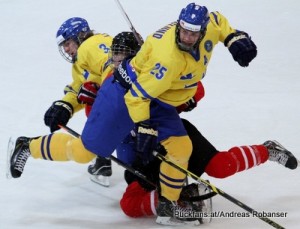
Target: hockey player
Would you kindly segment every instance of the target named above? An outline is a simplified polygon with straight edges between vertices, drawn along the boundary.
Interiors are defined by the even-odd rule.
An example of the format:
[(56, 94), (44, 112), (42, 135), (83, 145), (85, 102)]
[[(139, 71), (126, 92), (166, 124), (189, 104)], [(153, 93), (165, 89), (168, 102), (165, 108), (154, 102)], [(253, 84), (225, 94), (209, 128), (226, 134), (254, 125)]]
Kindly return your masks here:
[[(192, 142), (193, 150), (188, 165), (188, 170), (200, 177), (205, 173), (211, 177), (223, 179), (245, 170), (249, 169), (264, 163), (268, 160), (272, 161), (276, 161), (290, 169), (295, 169), (298, 165), (295, 157), (281, 145), (275, 141), (266, 141), (264, 144), (233, 147), (227, 151), (218, 151), (189, 121), (182, 119), (185, 128)], [(159, 192), (149, 183), (126, 170), (125, 173), (125, 179), (128, 185), (120, 201), (121, 208), (126, 215), (133, 218), (147, 216), (158, 215), (158, 203)], [(137, 170), (147, 177), (150, 182), (159, 185), (159, 169), (160, 159), (154, 159), (148, 166), (137, 166), (133, 165)], [(192, 193), (192, 196), (199, 196), (205, 191), (205, 187), (193, 183), (183, 188), (189, 193)], [(177, 223), (171, 219), (163, 221), (163, 224), (171, 225)], [(164, 149), (159, 147), (157, 150), (164, 155)], [(208, 207), (208, 209), (202, 209), (202, 211), (209, 210), (209, 207), (204, 205), (210, 202), (204, 202), (203, 206)], [(205, 222), (205, 219), (201, 218), (201, 223)]]
[[(36, 138), (21, 137), (17, 139), (12, 155), (10, 171), (14, 178), (20, 177), (28, 157), (65, 161), (72, 160), (81, 163), (89, 162), (97, 155), (108, 157), (131, 130), (135, 129), (137, 144), (136, 149), (145, 164), (153, 159), (151, 153), (158, 140), (167, 152), (166, 157), (186, 168), (192, 151), (191, 141), (176, 110), (177, 106), (190, 100), (195, 93), (197, 82), (203, 78), (214, 47), (219, 41), (224, 43), (231, 53), (233, 57), (241, 66), (246, 67), (255, 57), (257, 53), (255, 44), (246, 33), (232, 29), (225, 17), (218, 12), (208, 13), (206, 7), (191, 3), (181, 11), (178, 21), (167, 26), (148, 37), (138, 54), (131, 60), (123, 61), (115, 72), (113, 78), (108, 78), (102, 85), (98, 93), (90, 115), (87, 121), (80, 139), (61, 133), (57, 133)], [(268, 159), (277, 161), (288, 168), (293, 169), (297, 168), (297, 160), (290, 152), (274, 141), (268, 141), (262, 145), (242, 147), (235, 147), (225, 156), (230, 163), (239, 162), (233, 160), (244, 160), (244, 167), (238, 166), (229, 172), (236, 172), (264, 162)], [(159, 176), (161, 192), (158, 198), (157, 215), (157, 222), (162, 223), (167, 222), (174, 214), (185, 177), (186, 176), (165, 163), (161, 163)], [(213, 158), (216, 164), (220, 161), (217, 153)], [(240, 157), (231, 156), (234, 151)], [(207, 166), (204, 171), (209, 171)]]
[[(140, 45), (132, 32), (121, 32), (114, 37), (112, 41), (111, 49), (109, 53), (109, 60), (112, 70), (115, 70), (119, 65), (124, 58), (132, 57), (136, 55), (141, 46)], [(90, 174), (91, 180), (95, 182), (103, 185), (102, 180), (98, 177), (107, 174), (107, 173), (111, 174), (111, 161), (107, 159), (103, 160), (103, 157), (97, 156), (95, 163), (89, 166), (88, 171)], [(87, 100), (89, 104), (86, 107), (86, 114), (89, 115), (93, 103), (97, 93), (99, 87), (86, 87), (85, 91), (82, 94), (81, 98), (78, 97), (78, 100), (83, 100), (83, 99)], [(117, 148), (117, 152), (118, 158), (126, 162), (133, 159), (128, 158), (124, 158), (122, 152), (129, 147), (131, 148), (130, 143), (131, 145), (133, 141), (130, 133), (121, 143)], [(107, 75), (111, 77), (112, 71)], [(141, 40), (143, 40), (139, 34)]]
[[(182, 10), (177, 22), (168, 25), (149, 36), (139, 52), (132, 60), (124, 61), (114, 73), (114, 79), (105, 82), (95, 102), (93, 111), (84, 128), (81, 139), (84, 145), (88, 150), (97, 154), (103, 155), (114, 150), (117, 144), (123, 137), (125, 133), (135, 127), (137, 136), (137, 149), (146, 164), (151, 158), (151, 153), (157, 140), (163, 145), (167, 152), (166, 157), (176, 162), (181, 166), (186, 168), (192, 151), (192, 144), (176, 111), (176, 107), (192, 98), (195, 93), (197, 82), (203, 78), (214, 47), (219, 41), (224, 42), (236, 61), (242, 66), (248, 66), (257, 53), (255, 45), (247, 34), (231, 28), (226, 18), (217, 12), (209, 14), (207, 8), (192, 3)], [(160, 184), (161, 192), (159, 197), (158, 214), (158, 222), (163, 223), (175, 214), (171, 213), (179, 197), (183, 183), (185, 179), (185, 175), (166, 163), (162, 163), (160, 167)], [(108, 107), (106, 100), (108, 97), (111, 102), (120, 105), (113, 107)], [(100, 115), (106, 115), (105, 122), (98, 121), (96, 117)]]
[(77, 17), (73, 17), (64, 22), (57, 31), (56, 38), (60, 53), (68, 62), (72, 63), (72, 76), (73, 82), (65, 87), (64, 92), (65, 94), (62, 100), (56, 101), (51, 106), (46, 112), (44, 118), (45, 124), (50, 127), (50, 131), (53, 132), (59, 129), (58, 124), (66, 125), (74, 113), (84, 108), (89, 102), (81, 98), (82, 85), (86, 82), (90, 81), (100, 85), (112, 69), (109, 63), (109, 57), (108, 55), (112, 41), (112, 37), (107, 34), (95, 34), (90, 28), (87, 21), (85, 19)]
[[(175, 107), (189, 100), (195, 93), (197, 82), (203, 78), (214, 47), (219, 41), (224, 43), (231, 53), (233, 57), (242, 67), (246, 67), (256, 56), (257, 50), (255, 45), (247, 33), (233, 29), (225, 17), (217, 12), (209, 14), (207, 8), (192, 3), (182, 10), (177, 22), (170, 24), (148, 37), (138, 54), (131, 60), (124, 61), (114, 73), (114, 79), (105, 82), (95, 102), (91, 117), (87, 122), (82, 134), (82, 142), (88, 150), (97, 154), (104, 155), (113, 151), (118, 143), (128, 131), (135, 127), (137, 136), (137, 151), (141, 153), (145, 163), (151, 160), (151, 152), (157, 140), (162, 144), (167, 152), (167, 158), (171, 159), (181, 166), (186, 168), (192, 149), (190, 140), (176, 111)], [(163, 162), (160, 167), (160, 183), (161, 193), (157, 210), (158, 216), (158, 222), (163, 222), (174, 215), (172, 211), (180, 194), (185, 175)], [(256, 157), (255, 152), (260, 150), (250, 148), (249, 152), (244, 150), (242, 155), (250, 153), (250, 158), (255, 156), (254, 162), (260, 162), (269, 158), (269, 152), (265, 151), (265, 158)], [(288, 155), (291, 159), (292, 168), (297, 167), (297, 161), (292, 155)], [(100, 115), (106, 116), (105, 121), (100, 123), (96, 118)], [(114, 104), (120, 104), (113, 107), (108, 107), (107, 98)], [(260, 146), (265, 150), (267, 146)]]
[[(112, 71), (112, 67), (110, 64), (109, 52), (112, 41), (112, 37), (107, 34), (101, 33), (96, 33), (90, 29), (88, 23), (85, 19), (78, 17), (74, 17), (65, 21), (60, 27), (57, 32), (56, 37), (58, 47), (61, 54), (68, 62), (72, 63), (72, 83), (66, 86), (64, 90), (65, 94), (62, 99), (54, 102), (44, 115), (44, 121), (46, 125), (50, 127), (50, 131), (53, 132), (59, 129), (58, 124), (66, 125), (74, 113), (84, 108), (86, 109), (87, 116), (91, 107), (91, 99), (95, 98), (96, 94), (91, 92), (96, 91), (104, 80)], [(111, 176), (112, 172), (110, 160), (99, 156), (96, 162), (98, 166), (98, 170), (93, 170), (93, 165), (89, 166), (88, 170), (91, 180), (106, 186), (110, 185), (109, 184), (108, 176)]]

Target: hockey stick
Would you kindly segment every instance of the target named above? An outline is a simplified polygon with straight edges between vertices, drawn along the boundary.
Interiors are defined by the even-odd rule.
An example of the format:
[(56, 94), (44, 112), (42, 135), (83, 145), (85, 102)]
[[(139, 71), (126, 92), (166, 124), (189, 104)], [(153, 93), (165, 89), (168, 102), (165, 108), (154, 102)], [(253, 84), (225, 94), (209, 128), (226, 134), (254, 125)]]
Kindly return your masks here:
[[(175, 163), (167, 159), (167, 158), (155, 151), (152, 153), (161, 160), (167, 163), (185, 174), (198, 182), (204, 183), (207, 186), (215, 193), (219, 194), (228, 200), (235, 204), (239, 206), (253, 215), (264, 221), (275, 228), (280, 229), (284, 229), (284, 227), (283, 227), (272, 220), (266, 217), (261, 217), (256, 215), (257, 211), (256, 211), (248, 206), (229, 195), (216, 187), (205, 180), (197, 176), (184, 168), (181, 167)], [(122, 6), (119, 1), (120, 0), (115, 0), (115, 1), (119, 7), (123, 15), (131, 30), (134, 34), (139, 43), (142, 44), (136, 31), (127, 14)]]
[[(109, 158), (116, 163), (122, 167), (126, 169), (133, 174), (145, 181), (156, 189), (157, 189), (157, 185), (154, 183), (148, 180), (147, 177), (137, 170), (130, 166), (126, 164), (117, 158), (112, 155)], [(193, 202), (196, 201), (200, 201), (208, 199), (216, 195), (216, 193), (215, 192), (212, 192), (198, 196), (190, 197), (191, 198), (185, 200)], [(66, 131), (75, 137), (79, 138), (81, 136), (77, 132), (67, 126), (59, 125), (58, 125), (60, 128)]]
[[(112, 155), (109, 158), (113, 161), (138, 177), (142, 179), (152, 186), (156, 188), (157, 188), (157, 185), (147, 179), (146, 176), (141, 173), (137, 170), (126, 164), (117, 158)], [(58, 125), (60, 128), (66, 131), (72, 135), (78, 138), (80, 137), (80, 134), (79, 134), (75, 131), (67, 126), (59, 125)]]
[(139, 44), (142, 45), (143, 43), (143, 42), (140, 36), (135, 29), (128, 16), (121, 4), (119, 0), (115, 0), (115, 1), (123, 15), (126, 21), (134, 35)]
[(154, 150), (153, 155), (155, 156), (164, 162), (170, 165), (185, 174), (193, 179), (198, 182), (203, 183), (207, 186), (214, 192), (222, 196), (228, 200), (236, 205), (237, 205), (253, 215), (255, 217), (257, 217), (275, 228), (279, 229), (283, 229), (285, 228), (272, 220), (266, 217), (261, 217), (257, 215), (258, 212), (250, 207), (231, 196), (218, 188), (200, 177), (199, 177), (188, 170), (178, 165), (161, 154)]
[[(250, 207), (231, 196), (215, 186), (209, 182), (194, 174), (188, 170), (180, 166), (168, 159), (164, 156), (156, 151), (154, 151), (153, 154), (162, 161), (172, 166), (193, 179), (196, 181), (204, 184), (214, 192), (210, 193), (209, 193), (196, 197), (189, 199), (191, 201), (196, 201), (206, 199), (212, 197), (212, 193), (214, 193), (218, 194), (222, 196), (228, 200), (236, 205), (237, 205), (253, 215), (253, 216), (257, 217), (275, 228), (280, 229), (285, 229), (282, 226), (270, 219), (266, 217), (261, 217), (256, 215), (258, 212)], [(154, 187), (157, 188), (157, 185), (148, 180), (143, 174), (131, 167), (121, 161), (112, 155), (111, 154), (110, 159), (126, 169), (135, 175), (147, 182)], [(80, 136), (77, 132), (66, 126), (58, 125), (61, 129), (63, 129), (74, 136), (79, 138)]]

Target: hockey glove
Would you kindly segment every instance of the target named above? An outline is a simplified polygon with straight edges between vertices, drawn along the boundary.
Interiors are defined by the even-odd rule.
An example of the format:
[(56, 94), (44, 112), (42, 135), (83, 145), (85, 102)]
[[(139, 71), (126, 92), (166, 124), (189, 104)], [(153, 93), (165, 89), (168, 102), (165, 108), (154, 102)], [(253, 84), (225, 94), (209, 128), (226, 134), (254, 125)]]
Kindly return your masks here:
[(190, 99), (190, 100), (183, 104), (177, 107), (176, 108), (178, 113), (183, 112), (187, 112), (191, 111), (197, 106), (197, 102), (194, 97)]
[(231, 34), (225, 39), (224, 44), (228, 48), (234, 59), (234, 60), (238, 62), (240, 66), (245, 67), (247, 67), (252, 60), (256, 57), (257, 53), (257, 48), (256, 46), (247, 33), (239, 31), (240, 32), (233, 33)]
[(135, 127), (136, 138), (136, 145), (137, 157), (139, 157), (143, 164), (146, 164), (153, 159), (153, 151), (155, 148), (157, 144), (157, 140), (158, 132), (156, 126), (147, 121), (137, 123)]
[(136, 75), (133, 69), (129, 64), (130, 59), (126, 58), (126, 60), (125, 58), (114, 72), (113, 74), (115, 81), (119, 83), (121, 85), (126, 89), (129, 90), (131, 87), (132, 81), (131, 77), (137, 78), (136, 77)]
[(192, 110), (196, 107), (198, 102), (203, 98), (205, 94), (205, 90), (203, 85), (200, 80), (197, 85), (197, 90), (194, 96), (190, 100), (183, 104), (177, 107), (176, 108), (176, 109), (178, 113), (191, 111)]
[(73, 113), (73, 108), (71, 104), (67, 102), (60, 100), (57, 101), (56, 100), (46, 112), (44, 116), (44, 119), (45, 125), (50, 127), (50, 129), (51, 133), (59, 129), (58, 124), (65, 125), (67, 124)]
[[(132, 167), (135, 171), (134, 173), (130, 172), (127, 170), (125, 170), (124, 176), (127, 183), (128, 184), (129, 184), (135, 181), (139, 181), (138, 182), (142, 188), (148, 191), (154, 190), (155, 188), (159, 186), (159, 170), (161, 162), (159, 158), (154, 158), (151, 162), (145, 165), (137, 161), (135, 162), (131, 165)], [(138, 173), (145, 177), (143, 178), (142, 178), (136, 175)]]
[(86, 104), (91, 105), (93, 104), (97, 94), (97, 90), (98, 91), (100, 87), (99, 84), (92, 82), (86, 82), (81, 85), (81, 86), (78, 93), (77, 98), (78, 103), (82, 104)]

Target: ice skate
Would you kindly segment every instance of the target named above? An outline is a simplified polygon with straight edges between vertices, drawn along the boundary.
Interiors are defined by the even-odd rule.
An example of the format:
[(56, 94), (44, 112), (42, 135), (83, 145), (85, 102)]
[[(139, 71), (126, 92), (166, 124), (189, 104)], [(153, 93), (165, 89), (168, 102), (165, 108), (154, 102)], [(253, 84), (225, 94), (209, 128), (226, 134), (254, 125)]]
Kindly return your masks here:
[(266, 141), (263, 145), (268, 149), (269, 155), (269, 160), (272, 161), (278, 162), (280, 164), (290, 169), (296, 169), (298, 166), (298, 162), (294, 155), (280, 144), (276, 141)]
[(200, 224), (199, 220), (195, 217), (194, 216), (198, 213), (193, 210), (191, 206), (181, 206), (175, 201), (171, 201), (160, 195), (158, 205), (156, 210), (157, 212), (157, 216), (156, 223), (164, 225), (174, 226), (187, 225), (194, 225), (196, 226)]
[(191, 183), (183, 188), (180, 197), (179, 202), (180, 200), (180, 205), (186, 206), (191, 205), (192, 209), (201, 214), (198, 214), (199, 218), (197, 218), (200, 223), (200, 224), (209, 223), (211, 222), (212, 218), (211, 219), (212, 207), (212, 197), (201, 200), (195, 201), (186, 201), (189, 199), (193, 197), (202, 197), (207, 194), (212, 192), (211, 191), (206, 185), (205, 185), (201, 183)]
[(111, 160), (103, 157), (100, 157), (98, 156), (95, 161), (96, 162), (88, 167), (88, 171), (90, 175), (90, 180), (105, 187), (109, 187), (110, 185), (109, 178), (112, 174)]
[(29, 145), (31, 138), (23, 137), (18, 137), (15, 143), (10, 137), (8, 145), (7, 166), (7, 178), (19, 178), (22, 174), (27, 160), (30, 155), (31, 155), (29, 149)]

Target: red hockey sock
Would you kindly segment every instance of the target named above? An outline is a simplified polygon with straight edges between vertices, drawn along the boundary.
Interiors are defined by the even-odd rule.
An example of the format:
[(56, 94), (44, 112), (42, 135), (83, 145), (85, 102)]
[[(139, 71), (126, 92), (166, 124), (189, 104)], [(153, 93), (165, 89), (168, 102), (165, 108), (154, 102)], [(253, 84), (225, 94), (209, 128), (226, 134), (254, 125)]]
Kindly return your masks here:
[(156, 215), (156, 209), (158, 201), (157, 193), (155, 190), (151, 191), (147, 191), (142, 188), (137, 181), (130, 183), (126, 189), (125, 193), (123, 195), (122, 199), (120, 200), (120, 204), (121, 208), (126, 215), (130, 217), (138, 217)]
[(218, 178), (224, 178), (232, 175), (236, 173), (253, 167), (263, 163), (267, 160), (269, 156), (268, 151), (265, 146), (261, 145), (251, 145), (253, 146), (248, 146), (234, 147), (227, 151), (220, 152), (213, 157), (209, 162), (204, 171), (210, 176)]

